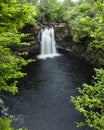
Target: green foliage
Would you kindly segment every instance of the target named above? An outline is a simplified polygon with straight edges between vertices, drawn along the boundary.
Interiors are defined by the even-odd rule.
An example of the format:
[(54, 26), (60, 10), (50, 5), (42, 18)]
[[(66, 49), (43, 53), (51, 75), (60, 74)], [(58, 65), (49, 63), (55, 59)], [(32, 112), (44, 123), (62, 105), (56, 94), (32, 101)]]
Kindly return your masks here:
[[(11, 92), (13, 94), (17, 93), (18, 91), (17, 87), (18, 79), (22, 77), (27, 74), (21, 72), (22, 66), (27, 65), (32, 60), (26, 60), (20, 56), (23, 55), (19, 52), (13, 52), (10, 50), (10, 46), (15, 44), (20, 46), (21, 45), (28, 45), (28, 43), (21, 43), (21, 38), (27, 35), (23, 34), (22, 35), (19, 31), (24, 25), (26, 23), (31, 23), (31, 21), (33, 21), (35, 22), (34, 18), (36, 15), (36, 8), (33, 6), (28, 5), (30, 4), (22, 4), (18, 2), (16, 1), (18, 0), (0, 0), (0, 93), (3, 91)], [(15, 129), (11, 128), (11, 119), (7, 118), (4, 118), (0, 117), (0, 130), (13, 130)], [(25, 53), (24, 51), (23, 54)]]
[[(11, 119), (9, 118), (0, 117), (0, 130), (14, 130), (11, 126)], [(4, 103), (0, 98), (0, 108)]]
[(14, 129), (10, 127), (11, 123), (11, 119), (7, 118), (9, 119), (1, 118), (0, 119), (0, 130), (14, 130)]
[[(65, 14), (66, 14), (64, 18), (67, 22), (71, 30), (71, 34), (75, 42), (79, 42), (83, 40), (86, 36), (90, 38), (91, 42), (89, 42), (89, 48), (93, 48), (91, 47), (103, 49), (104, 47), (104, 1), (102, 0), (95, 0), (91, 1), (89, 0), (83, 1), (80, 0), (80, 2), (72, 4), (69, 8), (68, 6)], [(86, 84), (83, 84), (83, 88), (78, 88), (78, 91), (80, 95), (75, 97), (71, 97), (71, 101), (74, 103), (76, 110), (83, 114), (83, 115), (85, 118), (85, 122), (76, 123), (78, 127), (86, 125), (97, 130), (104, 130), (104, 69), (95, 69), (96, 74), (97, 75), (93, 77), (93, 81), (91, 85)]]
[(39, 5), (38, 6), (38, 19), (37, 17), (38, 21), (40, 21), (50, 23), (54, 22), (58, 22), (63, 20), (63, 15), (64, 11), (63, 4), (60, 3), (56, 0), (41, 0)]
[(79, 126), (87, 124), (88, 126), (97, 130), (104, 130), (104, 69), (95, 69), (96, 74), (97, 75), (93, 77), (93, 81), (92, 85), (89, 85), (85, 83), (84, 85), (83, 83), (83, 88), (78, 88), (78, 91), (80, 95), (81, 96), (71, 97), (71, 101), (74, 103), (76, 110), (83, 114), (85, 118), (85, 123), (81, 123), (77, 125)]
[(25, 60), (21, 57), (20, 57), (18, 52), (14, 54), (15, 53), (11, 52), (9, 46), (11, 46), (13, 44), (23, 45), (24, 44), (29, 45), (26, 43), (21, 43), (21, 38), (25, 36), (25, 34), (20, 34), (18, 30), (27, 22), (33, 18), (36, 14), (36, 12), (35, 7), (31, 6), (27, 4), (22, 5), (24, 4), (17, 3), (17, 1), (16, 0), (12, 1), (13, 0), (5, 1), (5, 2), (2, 0), (0, 2), (0, 91), (4, 90), (7, 91), (12, 92), (14, 95), (17, 91), (17, 86), (16, 88), (17, 80), (17, 79), (24, 76), (25, 74), (21, 72), (21, 67), (31, 61), (27, 61)]
[(71, 34), (73, 38), (74, 41), (78, 42), (82, 39), (87, 35), (88, 35), (88, 32), (86, 31), (84, 26), (82, 22), (86, 23), (87, 24), (88, 24), (87, 19), (89, 19), (89, 17), (95, 13), (94, 10), (94, 8), (91, 8), (89, 3), (86, 2), (86, 3), (81, 2), (83, 3), (72, 5), (74, 6), (69, 7), (69, 8), (66, 12), (66, 14), (64, 18), (68, 23), (71, 29)]
[(95, 14), (93, 18), (88, 17), (90, 18), (84, 20), (84, 21), (85, 22), (81, 21), (82, 25), (84, 28), (83, 28), (93, 40), (92, 41), (90, 44), (92, 46), (98, 48), (103, 48), (104, 46), (104, 13), (103, 6), (104, 8), (104, 3), (100, 4), (98, 3), (96, 4), (97, 12), (96, 14)]
[(71, 29), (71, 34), (73, 38), (74, 41), (77, 42), (81, 41), (81, 40), (87, 36), (87, 37), (91, 37), (92, 40), (90, 44), (91, 47), (102, 48), (104, 47), (104, 2), (101, 0), (96, 0), (96, 2), (93, 1), (89, 2), (89, 0), (84, 1), (86, 2), (80, 2), (77, 4), (72, 5), (74, 6), (69, 7), (64, 18), (68, 23)]
[(16, 0), (19, 2), (17, 3), (28, 4), (33, 5), (37, 5), (38, 1), (39, 0)]
[(73, 7), (73, 2), (70, 0), (64, 0), (63, 4), (65, 9), (67, 9), (71, 7), (72, 5)]
[(20, 73), (21, 67), (22, 65), (26, 65), (27, 64), (25, 60), (22, 59), (24, 58), (17, 58), (11, 53), (9, 48), (6, 48), (2, 46), (0, 46), (0, 53), (2, 57), (0, 57), (0, 91), (3, 90), (11, 92), (15, 94), (17, 92), (17, 88), (16, 86), (17, 82), (16, 80), (10, 81), (12, 79), (16, 79), (24, 76), (25, 74), (21, 72)]
[[(0, 130), (13, 130), (15, 129), (11, 127), (12, 120), (9, 118), (3, 118), (5, 117), (1, 118), (0, 116)], [(28, 130), (26, 128), (22, 128), (24, 129), (20, 128), (15, 130)]]

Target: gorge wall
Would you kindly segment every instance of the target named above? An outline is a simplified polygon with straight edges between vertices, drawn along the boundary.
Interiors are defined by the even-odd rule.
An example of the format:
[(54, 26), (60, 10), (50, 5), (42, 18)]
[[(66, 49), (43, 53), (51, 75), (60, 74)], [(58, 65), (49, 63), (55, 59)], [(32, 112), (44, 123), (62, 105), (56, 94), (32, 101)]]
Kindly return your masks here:
[[(55, 32), (56, 36), (55, 34), (57, 44), (57, 48), (59, 49), (63, 49), (71, 52), (79, 56), (84, 58), (89, 62), (92, 64), (96, 65), (97, 66), (104, 66), (104, 49), (97, 49), (89, 47), (88, 45), (90, 41), (91, 40), (87, 37), (83, 39), (84, 40), (78, 43), (74, 42), (71, 35), (71, 32), (67, 24), (65, 23), (63, 23), (57, 24), (56, 23), (53, 25), (55, 29)], [(34, 55), (36, 53), (40, 53), (40, 44), (37, 38), (38, 33), (41, 28), (41, 26), (39, 25), (35, 27), (31, 25), (29, 25), (27, 24), (21, 31), (22, 33), (29, 34), (28, 36), (20, 40), (23, 42), (31, 43), (30, 44), (30, 46), (25, 46), (19, 47), (15, 46), (15, 45), (10, 48), (14, 51), (21, 51), (19, 52), (27, 51), (29, 54), (29, 56)]]
[(88, 37), (84, 38), (83, 41), (77, 43), (73, 41), (71, 34), (71, 32), (67, 24), (59, 24), (61, 25), (56, 25), (55, 27), (56, 37), (58, 44), (58, 48), (68, 50), (66, 51), (71, 51), (71, 52), (84, 58), (89, 62), (92, 64), (93, 64), (100, 67), (100, 66), (104, 66), (104, 51), (103, 47), (102, 49), (99, 49), (91, 47), (88, 46), (90, 42), (90, 38)]

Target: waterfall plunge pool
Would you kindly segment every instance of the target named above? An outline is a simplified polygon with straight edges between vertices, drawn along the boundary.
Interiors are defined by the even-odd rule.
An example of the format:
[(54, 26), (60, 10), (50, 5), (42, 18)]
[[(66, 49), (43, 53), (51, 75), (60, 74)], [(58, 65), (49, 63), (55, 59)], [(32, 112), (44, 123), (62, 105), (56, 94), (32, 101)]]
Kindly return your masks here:
[(70, 53), (65, 52), (61, 52), (62, 55), (58, 57), (53, 58), (49, 58), (45, 60), (39, 60), (37, 58), (36, 62), (31, 63), (26, 66), (23, 71), (29, 74), (22, 79), (21, 79), (18, 85), (19, 87), (19, 92), (17, 95), (13, 96), (5, 96), (4, 100), (6, 104), (5, 104), (9, 109), (8, 108), (8, 113), (13, 119), (13, 126), (16, 128), (24, 127), (28, 129), (29, 130), (93, 130), (91, 129), (86, 127), (82, 128), (77, 128), (75, 122), (83, 120), (83, 118), (80, 113), (79, 113), (75, 110), (74, 106), (70, 101), (70, 96), (74, 96), (78, 94), (76, 88), (81, 86), (82, 83), (86, 82), (90, 82), (91, 77), (93, 70), (92, 66), (82, 59), (77, 57)]

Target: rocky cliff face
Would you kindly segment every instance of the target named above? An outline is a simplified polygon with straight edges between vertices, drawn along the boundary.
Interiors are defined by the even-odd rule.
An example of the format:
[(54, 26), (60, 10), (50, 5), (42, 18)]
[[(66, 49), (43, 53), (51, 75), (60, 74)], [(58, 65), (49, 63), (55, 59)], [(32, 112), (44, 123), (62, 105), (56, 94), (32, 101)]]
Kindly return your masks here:
[(62, 26), (60, 25), (61, 26), (56, 26), (55, 29), (57, 42), (58, 44), (58, 48), (64, 49), (72, 52), (73, 53), (74, 53), (84, 58), (92, 64), (95, 64), (97, 66), (104, 66), (104, 49), (98, 49), (89, 47), (88, 45), (90, 41), (90, 38), (87, 37), (83, 39), (84, 40), (79, 43), (77, 43), (73, 42), (70, 31), (69, 26), (68, 28), (67, 24), (63, 24)]
[[(77, 43), (73, 42), (71, 35), (70, 29), (69, 28), (66, 23), (62, 23), (58, 24), (54, 24), (56, 37), (57, 47), (59, 49), (63, 49), (68, 51), (72, 51), (71, 52), (84, 58), (91, 63), (96, 65), (99, 66), (104, 66), (104, 49), (97, 49), (89, 47), (88, 46), (88, 45), (90, 41), (91, 40), (87, 37), (82, 41), (79, 43)], [(30, 43), (30, 46), (24, 46), (20, 47), (16, 46), (15, 45), (10, 48), (14, 51), (19, 51), (21, 52), (26, 51), (30, 54), (28, 55), (34, 55), (35, 53), (39, 53), (40, 48), (40, 44), (38, 40), (37, 41), (37, 36), (39, 31), (41, 28), (41, 26), (39, 25), (36, 27), (27, 24), (21, 31), (23, 33), (29, 34), (28, 36), (20, 40), (24, 41), (22, 42), (26, 42)]]
[[(13, 51), (24, 52), (28, 52), (28, 55), (25, 57), (29, 57), (30, 55), (34, 55), (35, 53), (39, 53), (40, 44), (38, 40), (37, 39), (38, 32), (40, 28), (38, 28), (32, 25), (28, 24), (27, 24), (20, 30), (20, 34), (21, 33), (27, 34), (27, 36), (21, 39), (21, 42), (24, 42), (28, 44), (26, 45), (19, 46), (14, 44), (15, 45), (10, 46), (11, 50)], [(28, 45), (29, 42), (30, 45)]]

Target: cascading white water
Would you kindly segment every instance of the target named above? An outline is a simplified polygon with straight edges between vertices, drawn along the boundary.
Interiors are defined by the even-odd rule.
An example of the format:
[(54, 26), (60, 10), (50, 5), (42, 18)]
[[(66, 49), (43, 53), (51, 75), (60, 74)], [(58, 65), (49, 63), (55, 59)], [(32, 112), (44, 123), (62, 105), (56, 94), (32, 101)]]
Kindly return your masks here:
[(40, 39), (41, 45), (41, 54), (37, 57), (41, 59), (42, 58), (43, 59), (47, 59), (45, 58), (57, 56), (59, 55), (56, 50), (56, 43), (54, 33), (54, 28), (52, 27), (48, 28), (46, 27), (45, 29), (41, 29), (41, 31), (39, 33), (38, 38), (41, 37)]

